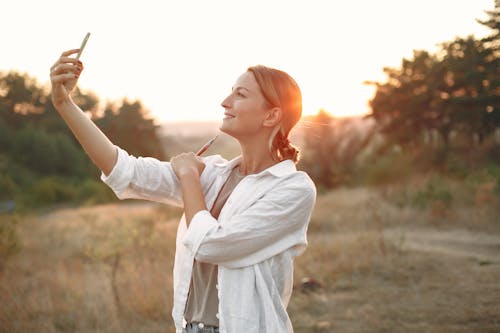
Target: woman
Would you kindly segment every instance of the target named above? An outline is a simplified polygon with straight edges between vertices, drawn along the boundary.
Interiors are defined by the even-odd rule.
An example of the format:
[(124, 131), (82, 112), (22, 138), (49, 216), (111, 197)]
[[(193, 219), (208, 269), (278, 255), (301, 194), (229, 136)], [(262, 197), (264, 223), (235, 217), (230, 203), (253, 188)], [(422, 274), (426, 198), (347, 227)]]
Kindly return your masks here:
[(219, 156), (200, 157), (187, 153), (176, 156), (169, 162), (162, 162), (155, 159), (129, 156), (125, 151), (113, 145), (107, 138), (71, 99), (70, 95), (83, 68), (82, 62), (70, 57), (79, 51), (75, 49), (63, 53), (51, 69), (52, 95), (53, 104), (93, 161), (102, 171), (102, 180), (110, 186), (119, 198), (137, 198), (184, 206), (184, 214), (178, 226), (174, 271), (174, 303), (172, 313), (177, 332), (293, 332), (292, 326), (286, 310), (293, 287), (293, 258), (303, 252), (307, 243), (306, 232), (316, 195), (315, 187), (306, 173), (295, 170), (299, 152), (287, 140), (290, 131), (301, 117), (301, 93), (295, 81), (284, 72), (262, 66), (251, 67), (238, 78), (229, 96), (223, 100), (224, 117), (220, 130), (236, 138), (241, 146), (242, 155), (228, 162)]

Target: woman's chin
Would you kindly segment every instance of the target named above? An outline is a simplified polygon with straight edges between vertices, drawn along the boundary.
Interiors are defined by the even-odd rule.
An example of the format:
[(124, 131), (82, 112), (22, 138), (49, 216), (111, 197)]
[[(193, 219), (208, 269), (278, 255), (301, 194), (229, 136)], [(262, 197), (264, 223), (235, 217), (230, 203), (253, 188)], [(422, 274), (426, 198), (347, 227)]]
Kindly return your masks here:
[(230, 131), (231, 125), (230, 127), (229, 120), (231, 119), (227, 118), (224, 118), (219, 128), (221, 131), (227, 134), (229, 134), (228, 131)]
[(224, 124), (223, 123), (219, 126), (219, 130), (222, 132), (227, 134), (225, 130)]

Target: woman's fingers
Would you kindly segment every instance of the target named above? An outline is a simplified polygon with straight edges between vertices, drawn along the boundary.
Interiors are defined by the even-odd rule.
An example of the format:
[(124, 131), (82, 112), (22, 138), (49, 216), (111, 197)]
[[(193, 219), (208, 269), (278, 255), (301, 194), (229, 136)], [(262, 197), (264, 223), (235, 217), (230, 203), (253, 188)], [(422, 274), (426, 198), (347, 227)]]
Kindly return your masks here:
[(57, 66), (51, 71), (50, 76), (52, 84), (65, 84), (66, 81), (73, 80), (77, 80), (79, 77), (83, 68), (83, 67), (70, 64), (63, 64), (58, 66)]
[(61, 55), (51, 68), (50, 75), (52, 83), (64, 83), (65, 80), (73, 79), (77, 79), (83, 70), (83, 66), (82, 62), (77, 59), (70, 57), (73, 54), (77, 53), (80, 49), (74, 49), (63, 52)]
[(84, 67), (83, 66), (82, 62), (76, 59), (70, 58), (60, 58), (59, 60), (55, 62), (53, 66), (50, 68), (51, 70), (52, 71), (63, 64), (68, 64), (78, 66)]
[(67, 57), (73, 54), (75, 54), (79, 52), (79, 49), (72, 49), (70, 50), (69, 50), (62, 52), (61, 57)]
[(55, 75), (51, 75), (51, 80), (53, 84), (59, 83), (63, 83), (67, 80), (74, 79), (78, 78), (77, 74), (71, 73), (64, 73), (66, 74)]
[(52, 87), (52, 92), (51, 97), (55, 106), (60, 104), (67, 99), (69, 95), (76, 85), (79, 76), (83, 69), (83, 64), (77, 59), (70, 57), (73, 54), (77, 53), (80, 49), (74, 49), (63, 52), (59, 58), (50, 69), (50, 76)]
[(79, 64), (73, 65), (75, 64), (60, 64), (55, 66), (54, 66), (51, 71), (51, 74), (57, 75), (58, 74), (64, 73), (70, 71), (74, 73), (79, 73), (83, 70), (83, 66)]
[(191, 174), (194, 169), (198, 176), (204, 171), (205, 165), (202, 159), (194, 154), (192, 151), (188, 153), (182, 153), (176, 156), (171, 159), (171, 163), (175, 173), (178, 177), (187, 174)]
[(81, 62), (78, 59), (70, 57), (62, 56), (53, 64), (56, 65), (60, 63), (76, 63)]
[(74, 49), (67, 51), (63, 52), (59, 58), (53, 65), (51, 68), (51, 70), (61, 64), (64, 63), (82, 64), (80, 60), (70, 57), (69, 56), (78, 52), (80, 50), (78, 49)]

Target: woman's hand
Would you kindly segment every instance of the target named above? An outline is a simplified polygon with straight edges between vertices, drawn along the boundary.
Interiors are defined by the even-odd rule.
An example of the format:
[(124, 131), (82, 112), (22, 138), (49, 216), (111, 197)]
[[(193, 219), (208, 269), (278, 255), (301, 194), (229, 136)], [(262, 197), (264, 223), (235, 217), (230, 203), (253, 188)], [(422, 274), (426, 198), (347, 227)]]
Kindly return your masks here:
[(73, 54), (78, 53), (79, 49), (74, 49), (62, 53), (60, 57), (51, 68), (50, 76), (51, 80), (52, 90), (51, 98), (53, 103), (56, 108), (65, 102), (69, 100), (69, 95), (76, 86), (78, 78), (83, 70), (83, 66), (82, 62), (74, 58), (68, 57)]
[(193, 152), (189, 153), (183, 153), (176, 156), (171, 159), (171, 164), (176, 175), (181, 182), (184, 177), (199, 177), (203, 171), (205, 167), (205, 165), (200, 157), (196, 156)]
[(180, 181), (183, 197), (185, 216), (186, 223), (188, 227), (192, 219), (197, 212), (207, 209), (202, 189), (199, 178), (205, 167), (205, 165), (201, 158), (192, 153), (183, 153), (172, 158), (171, 160), (171, 164), (176, 175)]

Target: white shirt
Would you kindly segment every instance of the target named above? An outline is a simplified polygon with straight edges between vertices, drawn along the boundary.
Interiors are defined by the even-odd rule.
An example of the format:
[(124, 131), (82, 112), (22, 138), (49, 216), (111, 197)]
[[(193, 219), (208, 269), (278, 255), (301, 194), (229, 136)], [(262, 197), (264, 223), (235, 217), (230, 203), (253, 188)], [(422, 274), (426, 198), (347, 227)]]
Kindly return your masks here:
[[(174, 268), (174, 301), (172, 313), (177, 333), (181, 333), (185, 323), (183, 318), (191, 277), (194, 259), (218, 265), (219, 327), (221, 333), (256, 332), (294, 332), (286, 310), (293, 288), (293, 258), (303, 252), (307, 244), (306, 233), (316, 196), (315, 186), (306, 173), (297, 170), (292, 160), (285, 160), (259, 173), (246, 176), (236, 187), (223, 208), (217, 222), (206, 209), (195, 214), (188, 229), (183, 215), (178, 227)], [(118, 148), (118, 160), (109, 176), (101, 175), (101, 179), (110, 186), (120, 199), (130, 198), (143, 199), (171, 204), (182, 205), (182, 195), (179, 182), (169, 162), (162, 162), (155, 159), (129, 156), (124, 150)], [(205, 168), (200, 177), (200, 181), (207, 207), (211, 207), (232, 169), (241, 161), (241, 157), (228, 161), (217, 155), (204, 158)]]

